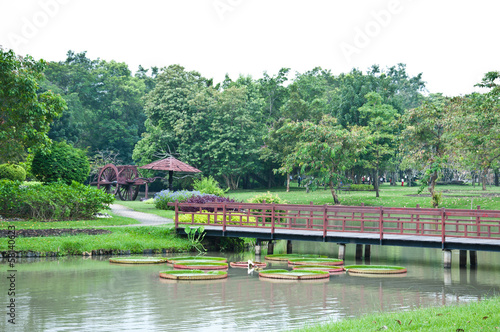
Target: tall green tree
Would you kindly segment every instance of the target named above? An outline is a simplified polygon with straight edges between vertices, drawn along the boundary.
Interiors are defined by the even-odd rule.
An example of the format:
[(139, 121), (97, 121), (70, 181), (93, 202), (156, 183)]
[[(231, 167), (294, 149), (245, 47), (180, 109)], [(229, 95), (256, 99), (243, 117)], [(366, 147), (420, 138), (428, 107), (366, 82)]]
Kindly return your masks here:
[(480, 171), (482, 183), (482, 189), (486, 191), (486, 176), (489, 170), (494, 169), (497, 163), (500, 159), (500, 88), (496, 81), (500, 78), (500, 72), (490, 72), (485, 74), (483, 81), (476, 85), (491, 90), (484, 94), (476, 93), (463, 97), (458, 97), (453, 99), (450, 106), (451, 110), (450, 120), (453, 125), (453, 133), (457, 143), (455, 148), (460, 151), (461, 161), (472, 168)]
[(120, 153), (120, 158), (127, 163), (132, 162), (132, 152), (135, 145), (144, 129), (144, 122), (146, 118), (143, 111), (143, 103), (142, 98), (146, 91), (146, 78), (133, 77), (126, 64), (113, 61), (93, 60), (87, 58), (86, 52), (76, 53), (69, 51), (65, 62), (50, 62), (46, 72), (46, 80), (43, 85), (46, 90), (56, 87), (68, 104), (68, 109), (60, 120), (53, 124), (50, 135), (54, 140), (65, 140), (80, 148), (89, 148), (89, 153), (93, 154), (101, 150), (112, 150)]
[(399, 117), (398, 111), (390, 105), (383, 104), (381, 96), (378, 93), (372, 92), (366, 95), (367, 102), (359, 109), (360, 117), (367, 125), (370, 135), (368, 144), (364, 153), (361, 158), (366, 168), (374, 170), (373, 179), (374, 177), (374, 187), (376, 191), (376, 197), (379, 197), (379, 173), (384, 163), (388, 162), (396, 153), (397, 149), (396, 142), (396, 135), (397, 125), (396, 121)]
[(0, 47), (0, 162), (17, 162), (24, 159), (28, 148), (42, 148), (51, 142), (47, 134), (50, 128), (50, 123), (59, 117), (66, 107), (64, 100), (51, 91), (41, 92), (40, 83), (43, 77), (43, 72), (46, 66), (46, 62), (42, 60), (37, 61), (30, 56), (21, 57), (16, 55), (12, 50), (5, 50)]
[(431, 95), (420, 107), (409, 110), (402, 116), (402, 123), (406, 128), (403, 130), (401, 138), (401, 147), (403, 155), (403, 163), (412, 164), (416, 165), (425, 172), (422, 181), (424, 187), (428, 183), (428, 189), (432, 197), (432, 206), (438, 208), (441, 198), (440, 193), (436, 192), (435, 187), (439, 172), (446, 167), (450, 154), (453, 151), (448, 108), (449, 100), (441, 95)]
[(326, 183), (330, 188), (333, 200), (336, 205), (340, 203), (335, 191), (337, 184), (344, 178), (343, 174), (354, 165), (356, 157), (365, 149), (368, 132), (365, 128), (357, 126), (346, 129), (337, 123), (337, 120), (326, 114), (321, 121), (317, 124), (308, 121), (296, 122), (291, 122), (283, 126), (279, 131), (283, 137), (291, 136), (292, 140), (297, 141), (291, 153), (286, 156), (279, 171), (282, 173), (289, 173), (296, 167), (300, 168), (302, 174), (313, 176), (316, 183), (319, 184)]

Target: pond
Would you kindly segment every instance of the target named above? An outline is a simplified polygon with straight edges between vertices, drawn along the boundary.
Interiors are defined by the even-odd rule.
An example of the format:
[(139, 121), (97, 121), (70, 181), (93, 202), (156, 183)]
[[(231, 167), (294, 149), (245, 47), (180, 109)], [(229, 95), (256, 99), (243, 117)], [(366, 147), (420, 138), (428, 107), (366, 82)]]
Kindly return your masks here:
[[(147, 331), (213, 331), (256, 330), (279, 331), (301, 327), (307, 324), (340, 320), (365, 314), (386, 311), (410, 310), (419, 307), (450, 305), (475, 301), (500, 294), (500, 253), (478, 252), (478, 269), (458, 269), (458, 251), (453, 253), (453, 268), (448, 270), (442, 269), (442, 254), (441, 250), (373, 246), (371, 264), (403, 265), (409, 272), (403, 277), (363, 277), (351, 275), (334, 275), (327, 281), (286, 281), (259, 279), (258, 273), (248, 274), (247, 269), (229, 268), (229, 279), (209, 281), (167, 281), (158, 277), (158, 271), (172, 269), (165, 265), (115, 265), (108, 262), (108, 257), (22, 258), (17, 262), (16, 297), (16, 325), (14, 329), (4, 317), (0, 322), (0, 331), (118, 331), (142, 330)], [(338, 249), (336, 245), (310, 242), (293, 242), (293, 252), (326, 254), (335, 258)], [(255, 259), (254, 252), (235, 254), (208, 253), (213, 256), (225, 256), (231, 261)], [(347, 245), (346, 264), (354, 264), (354, 245)], [(273, 262), (268, 266), (274, 268), (287, 268), (286, 263)], [(286, 250), (283, 242), (275, 246), (275, 254)], [(3, 304), (8, 302), (6, 287), (2, 288)], [(0, 265), (4, 272), (8, 270), (5, 258)]]

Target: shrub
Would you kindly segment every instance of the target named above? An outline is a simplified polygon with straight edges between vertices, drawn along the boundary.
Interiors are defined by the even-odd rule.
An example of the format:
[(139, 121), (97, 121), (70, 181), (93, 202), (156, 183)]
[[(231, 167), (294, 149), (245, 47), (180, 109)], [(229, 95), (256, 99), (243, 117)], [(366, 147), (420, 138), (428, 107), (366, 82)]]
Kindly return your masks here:
[(374, 190), (374, 186), (373, 185), (365, 184), (353, 184), (351, 185), (350, 186), (350, 190), (355, 191), (369, 191)]
[(171, 192), (170, 190), (164, 190), (154, 195), (155, 203), (155, 207), (158, 209), (169, 210), (173, 210), (175, 207), (166, 205), (170, 202), (174, 202), (177, 200), (180, 202), (184, 202), (191, 197), (197, 195), (202, 194), (198, 191), (190, 191), (184, 190)]
[[(260, 203), (273, 204), (271, 203), (280, 204), (287, 204), (287, 201), (281, 199), (278, 195), (274, 195), (268, 191), (268, 192), (263, 194), (257, 195), (249, 199), (248, 200), (249, 203)], [(275, 212), (279, 213), (283, 213), (286, 211), (282, 210), (275, 210)], [(266, 219), (265, 217), (265, 222), (271, 222), (271, 218), (267, 217)], [(270, 210), (265, 210), (264, 212), (268, 214), (269, 214), (273, 211)], [(252, 211), (256, 212), (260, 212), (263, 210), (254, 209)]]
[(283, 200), (277, 195), (278, 194), (274, 195), (268, 191), (268, 192), (263, 194), (257, 195), (249, 199), (248, 200), (249, 203), (264, 203), (269, 204), (273, 203), (278, 204), (287, 204), (287, 201)]
[(32, 174), (44, 183), (50, 183), (60, 181), (62, 181), (67, 184), (71, 184), (73, 180), (80, 183), (84, 182), (90, 171), (90, 167), (88, 159), (84, 151), (73, 147), (64, 142), (57, 142), (52, 145), (50, 151), (38, 151), (34, 156), (32, 162)]
[(207, 177), (204, 177), (200, 179), (195, 179), (193, 185), (194, 190), (198, 191), (204, 194), (209, 194), (219, 196), (224, 196), (229, 189), (224, 190), (220, 188), (220, 187), (217, 181), (211, 176)]
[(24, 181), (26, 178), (26, 172), (24, 168), (18, 165), (12, 164), (1, 164), (0, 167), (0, 179), (5, 179), (15, 181)]
[(12, 217), (31, 218), (42, 220), (63, 220), (90, 219), (98, 212), (103, 209), (109, 208), (109, 206), (114, 200), (113, 195), (104, 193), (104, 191), (74, 182), (70, 185), (60, 182), (52, 183), (48, 185), (37, 184), (37, 185), (24, 186), (21, 182), (17, 181), (0, 180), (0, 214)]
[[(203, 194), (199, 195), (193, 196), (184, 201), (186, 203), (195, 203), (199, 204), (210, 203), (222, 203), (226, 202), (231, 203), (237, 202), (233, 199), (231, 199), (227, 197), (221, 197), (214, 195), (208, 195)], [(191, 207), (181, 207), (180, 210), (186, 212), (195, 212), (199, 210), (199, 208)], [(205, 208), (206, 210), (210, 212), (214, 212), (214, 208)]]

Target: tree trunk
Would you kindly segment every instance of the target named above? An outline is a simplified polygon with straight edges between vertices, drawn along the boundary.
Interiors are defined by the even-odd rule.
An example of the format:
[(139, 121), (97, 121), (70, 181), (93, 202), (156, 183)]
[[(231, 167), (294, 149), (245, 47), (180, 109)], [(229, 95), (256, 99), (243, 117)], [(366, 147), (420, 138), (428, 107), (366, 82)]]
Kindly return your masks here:
[(432, 204), (434, 208), (438, 208), (438, 204), (439, 205), (434, 199), (435, 195), (436, 195), (435, 190), (435, 186), (437, 178), (437, 171), (433, 173), (430, 178), (429, 189), (428, 189), (431, 195), (432, 203)]
[(287, 173), (287, 179), (286, 192), (290, 192), (290, 175), (291, 174)]
[(330, 188), (334, 202), (335, 205), (340, 204), (340, 202), (336, 194), (334, 185), (333, 181), (330, 181)]
[(379, 169), (377, 168), (374, 173), (375, 173), (374, 180), (374, 188), (376, 192), (376, 196), (378, 199), (379, 195)]
[(482, 190), (485, 191), (486, 191), (486, 186), (487, 174), (487, 170), (483, 170), (481, 174), (482, 180)]
[(494, 171), (495, 179), (495, 186), (498, 186), (496, 187), (500, 186), (499, 179), (499, 169), (497, 169)]

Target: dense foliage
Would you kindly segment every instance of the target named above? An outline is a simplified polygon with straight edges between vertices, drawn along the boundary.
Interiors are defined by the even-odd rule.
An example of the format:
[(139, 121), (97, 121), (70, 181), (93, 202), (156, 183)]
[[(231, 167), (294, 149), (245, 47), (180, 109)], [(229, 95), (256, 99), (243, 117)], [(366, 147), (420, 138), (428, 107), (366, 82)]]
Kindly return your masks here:
[(18, 165), (12, 164), (0, 164), (0, 179), (5, 179), (15, 181), (24, 181), (26, 178), (26, 172), (24, 168)]
[(196, 189), (204, 193), (223, 195), (221, 187), (230, 189), (281, 186), (300, 175), (308, 189), (324, 186), (330, 187), (334, 204), (340, 202), (335, 192), (339, 186), (367, 182), (374, 187), (375, 195), (379, 198), (379, 181), (414, 183), (418, 178), (422, 189), (428, 188), (435, 206), (439, 206), (440, 197), (435, 188), (437, 181), (475, 180), (480, 177), (484, 190), (494, 174), (496, 185), (500, 185), (500, 164), (499, 71), (488, 72), (477, 85), (487, 92), (449, 98), (438, 93), (427, 93), (422, 73), (410, 76), (403, 63), (383, 69), (375, 64), (365, 72), (357, 69), (337, 74), (319, 67), (292, 76), (290, 68), (282, 68), (275, 74), (264, 72), (261, 78), (240, 76), (235, 81), (228, 76), (219, 84), (177, 64), (160, 69), (139, 67), (134, 76), (125, 63), (88, 58), (85, 52), (68, 51), (66, 61), (46, 63), (27, 57), (18, 59), (11, 51), (2, 51), (1, 75), (0, 148), (0, 162), (23, 162), (28, 147), (49, 148), (50, 139), (69, 142), (78, 148), (86, 148), (94, 167), (110, 162), (117, 164), (146, 163), (172, 155), (201, 170), (206, 179), (195, 181)]
[(52, 121), (59, 117), (66, 106), (63, 99), (49, 90), (45, 92), (41, 91), (40, 84), (42, 73), (46, 66), (46, 62), (42, 60), (36, 61), (31, 56), (19, 57), (11, 50), (4, 50), (0, 45), (0, 162), (20, 162), (26, 157), (26, 148), (42, 148), (50, 141), (47, 135)]
[(197, 179), (193, 180), (193, 186), (194, 190), (198, 191), (204, 194), (209, 194), (219, 196), (224, 196), (228, 190), (228, 189), (225, 190), (221, 189), (217, 181), (211, 176), (207, 177), (202, 177), (201, 179)]
[(36, 178), (45, 183), (48, 183), (60, 181), (70, 184), (74, 181), (82, 183), (86, 180), (90, 170), (90, 166), (85, 151), (73, 147), (64, 142), (58, 142), (53, 144), (49, 150), (40, 150), (35, 154), (31, 165), (32, 169), (32, 173)]
[(25, 186), (19, 181), (0, 180), (0, 215), (11, 217), (30, 218), (47, 221), (50, 220), (65, 220), (88, 219), (93, 218), (96, 213), (103, 209), (109, 208), (109, 206), (114, 200), (113, 196), (95, 188), (90, 187), (74, 182), (69, 185), (59, 182), (46, 185), (39, 184), (35, 185)]
[[(193, 203), (197, 204), (214, 203), (232, 203), (237, 202), (233, 199), (231, 199), (227, 197), (220, 197), (215, 195), (211, 195), (204, 194), (200, 195), (196, 195), (191, 197), (184, 201), (184, 203)], [(198, 208), (188, 207), (181, 207), (180, 210), (184, 212), (195, 212), (199, 210)], [(214, 212), (214, 208), (206, 207), (204, 209), (209, 212)]]
[[(132, 163), (132, 151), (144, 130), (145, 114), (144, 116), (142, 97), (152, 86), (152, 77), (147, 75), (148, 70), (141, 67), (135, 78), (126, 64), (113, 61), (95, 60), (90, 59), (86, 56), (86, 52), (76, 53), (70, 50), (65, 61), (49, 63), (45, 73), (46, 80), (42, 85), (43, 89), (55, 91), (60, 94), (68, 106), (62, 117), (54, 122), (51, 126), (49, 137), (58, 141), (65, 140), (72, 143), (79, 148), (89, 148), (89, 153), (94, 154), (100, 151), (109, 150), (119, 154), (119, 159), (126, 163)], [(158, 69), (153, 69), (152, 76), (156, 75)]]

